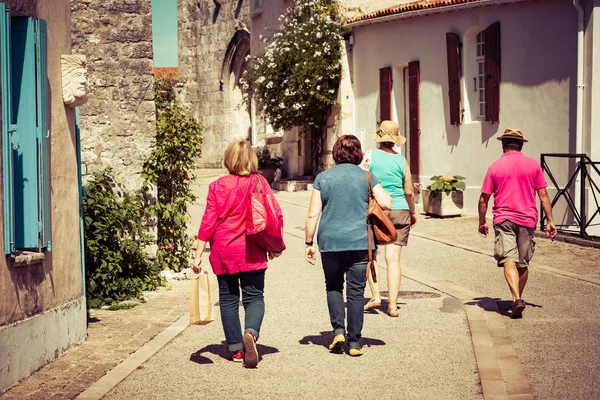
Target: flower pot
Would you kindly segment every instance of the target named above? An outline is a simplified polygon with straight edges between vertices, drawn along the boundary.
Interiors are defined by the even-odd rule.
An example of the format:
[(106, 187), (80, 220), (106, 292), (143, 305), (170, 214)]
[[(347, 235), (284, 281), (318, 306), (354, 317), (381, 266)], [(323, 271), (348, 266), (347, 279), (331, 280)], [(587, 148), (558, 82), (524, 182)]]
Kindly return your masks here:
[(453, 191), (449, 193), (444, 192), (440, 193), (433, 197), (429, 195), (430, 191), (425, 189), (422, 191), (423, 209), (426, 214), (442, 217), (460, 216), (462, 214), (463, 206), (463, 191)]
[(269, 184), (273, 183), (275, 176), (275, 169), (273, 168), (262, 168), (264, 169), (259, 169), (258, 172), (260, 174), (266, 179)]

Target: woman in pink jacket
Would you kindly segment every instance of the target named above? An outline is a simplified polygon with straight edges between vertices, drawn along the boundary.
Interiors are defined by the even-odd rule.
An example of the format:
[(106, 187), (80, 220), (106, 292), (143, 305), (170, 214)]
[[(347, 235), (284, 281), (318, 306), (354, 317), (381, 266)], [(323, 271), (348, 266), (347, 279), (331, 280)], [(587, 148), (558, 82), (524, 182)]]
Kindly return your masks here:
[[(196, 273), (201, 271), (202, 255), (207, 243), (211, 243), (209, 261), (218, 280), (221, 317), (227, 346), (232, 353), (232, 361), (243, 362), (247, 368), (255, 368), (259, 358), (256, 346), (264, 314), (264, 283), (267, 258), (272, 259), (281, 253), (267, 253), (246, 238), (246, 213), (250, 191), (255, 190), (257, 178), (262, 192), (272, 194), (269, 184), (262, 176), (257, 174), (258, 162), (255, 151), (246, 140), (236, 140), (227, 147), (224, 157), (224, 164), (230, 174), (219, 179), (210, 184), (204, 213), (198, 235), (198, 243), (193, 268)], [(239, 313), (240, 287), (245, 314), (244, 334), (242, 335)], [(283, 217), (279, 204), (273, 201), (281, 228), (283, 228)]]

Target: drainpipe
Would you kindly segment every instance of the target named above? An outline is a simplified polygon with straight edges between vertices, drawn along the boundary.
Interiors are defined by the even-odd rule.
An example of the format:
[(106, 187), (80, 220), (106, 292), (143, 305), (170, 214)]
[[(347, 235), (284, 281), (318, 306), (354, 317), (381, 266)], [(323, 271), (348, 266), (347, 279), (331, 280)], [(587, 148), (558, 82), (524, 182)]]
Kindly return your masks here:
[[(583, 7), (579, 0), (573, 0), (574, 6), (578, 14), (577, 64), (577, 92), (576, 115), (576, 131), (575, 154), (583, 154), (583, 122), (584, 78), (584, 24), (585, 20)], [(575, 189), (575, 204), (581, 216), (585, 215), (585, 209), (582, 196), (584, 193), (580, 191), (582, 173), (577, 175)], [(581, 224), (587, 223), (582, 219)]]
[(584, 9), (579, 0), (573, 0), (573, 3), (578, 13), (578, 27), (577, 60), (577, 94), (576, 117), (576, 144), (575, 152), (579, 154), (583, 154), (583, 105), (584, 83)]

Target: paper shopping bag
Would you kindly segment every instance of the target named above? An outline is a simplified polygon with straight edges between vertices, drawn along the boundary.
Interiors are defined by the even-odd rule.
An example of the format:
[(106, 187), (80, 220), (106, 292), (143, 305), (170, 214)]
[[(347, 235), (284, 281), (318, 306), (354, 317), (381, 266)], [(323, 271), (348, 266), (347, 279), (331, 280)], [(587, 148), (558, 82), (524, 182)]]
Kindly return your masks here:
[(207, 272), (203, 270), (192, 280), (192, 290), (190, 298), (190, 324), (205, 324), (214, 321), (212, 299), (209, 281)]

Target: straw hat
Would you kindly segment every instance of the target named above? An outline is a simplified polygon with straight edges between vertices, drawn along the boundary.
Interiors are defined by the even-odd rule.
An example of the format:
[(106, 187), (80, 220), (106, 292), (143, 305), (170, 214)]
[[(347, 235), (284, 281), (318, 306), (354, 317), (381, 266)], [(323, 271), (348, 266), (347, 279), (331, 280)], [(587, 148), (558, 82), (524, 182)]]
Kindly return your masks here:
[(504, 132), (502, 136), (498, 137), (497, 139), (501, 141), (503, 139), (516, 139), (521, 140), (524, 142), (529, 142), (523, 136), (523, 134), (520, 129), (508, 128), (504, 131)]
[(382, 121), (378, 129), (371, 134), (375, 141), (379, 143), (384, 142), (390, 142), (394, 143), (399, 146), (401, 146), (406, 142), (406, 138), (399, 134), (399, 125), (392, 121), (386, 120)]

